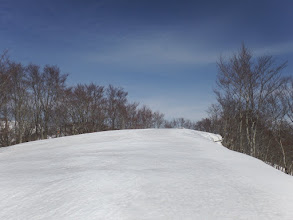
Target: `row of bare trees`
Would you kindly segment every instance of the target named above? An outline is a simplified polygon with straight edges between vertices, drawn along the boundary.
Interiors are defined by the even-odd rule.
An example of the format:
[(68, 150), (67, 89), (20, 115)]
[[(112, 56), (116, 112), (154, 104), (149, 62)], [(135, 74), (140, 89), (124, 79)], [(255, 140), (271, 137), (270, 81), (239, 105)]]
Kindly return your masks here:
[(71, 87), (66, 86), (66, 82), (68, 75), (62, 74), (57, 66), (46, 65), (43, 69), (37, 65), (31, 64), (27, 66), (10, 60), (5, 52), (0, 59), (0, 147), (7, 146), (28, 141), (68, 135), (108, 130), (140, 128), (155, 128), (164, 127), (166, 122), (162, 113), (158, 112), (153, 112), (148, 106), (141, 106), (135, 102), (131, 102), (127, 99), (128, 93), (122, 88), (110, 85), (106, 87), (93, 84), (81, 84)]
[(253, 57), (251, 52), (243, 45), (239, 52), (227, 60), (221, 58), (218, 63), (219, 70), (216, 89), (217, 103), (211, 106), (209, 110), (209, 117), (195, 123), (182, 117), (169, 121), (165, 120), (163, 114), (159, 112), (153, 112), (148, 106), (141, 106), (135, 102), (131, 102), (127, 99), (128, 93), (122, 88), (110, 85), (106, 87), (94, 84), (81, 84), (71, 87), (66, 86), (67, 74), (62, 74), (57, 66), (47, 65), (43, 68), (33, 64), (26, 66), (8, 59), (5, 52), (0, 58), (0, 147), (40, 139), (108, 130), (148, 128), (187, 128), (222, 134), (223, 143), (227, 148), (247, 154), (260, 159), (273, 166), (293, 175), (293, 78), (282, 76), (282, 71), (286, 66), (286, 62), (279, 64), (270, 56)]
[(199, 129), (207, 131), (221, 134), (224, 139), (223, 144), (230, 149), (244, 153), (260, 159), (282, 170), (287, 173), (293, 174), (293, 80), (289, 77), (282, 76), (282, 71), (286, 66), (288, 62), (279, 63), (271, 56), (263, 56), (254, 58), (250, 50), (243, 45), (239, 52), (227, 60), (221, 58), (218, 63), (218, 69), (217, 88), (215, 91), (217, 98), (217, 104), (212, 105), (209, 110), (210, 117), (202, 120), (197, 123)]

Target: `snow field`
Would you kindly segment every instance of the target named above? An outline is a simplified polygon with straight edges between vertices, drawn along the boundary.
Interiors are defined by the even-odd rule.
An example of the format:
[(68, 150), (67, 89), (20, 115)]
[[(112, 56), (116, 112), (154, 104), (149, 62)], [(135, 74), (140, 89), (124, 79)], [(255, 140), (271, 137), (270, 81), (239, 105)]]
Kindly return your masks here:
[(147, 129), (145, 130), (130, 130), (101, 132), (32, 142), (0, 149), (0, 219), (134, 219), (270, 219), (293, 219), (293, 177), (285, 174), (252, 157), (228, 150), (215, 141), (221, 139), (219, 135), (184, 129)]

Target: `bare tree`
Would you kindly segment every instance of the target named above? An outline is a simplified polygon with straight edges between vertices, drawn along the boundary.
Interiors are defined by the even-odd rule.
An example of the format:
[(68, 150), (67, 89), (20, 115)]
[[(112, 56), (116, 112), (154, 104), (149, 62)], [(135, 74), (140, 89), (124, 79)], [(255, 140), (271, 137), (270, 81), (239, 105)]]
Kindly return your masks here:
[(279, 65), (278, 66), (272, 56), (264, 56), (253, 59), (252, 54), (243, 44), (241, 50), (228, 61), (221, 59), (218, 64), (219, 70), (217, 85), (218, 83), (218, 90), (215, 91), (223, 111), (223, 115), (227, 115), (227, 118), (229, 126), (234, 128), (235, 137), (238, 139), (236, 140), (230, 137), (224, 139), (232, 140), (232, 145), (240, 145), (240, 147), (245, 153), (248, 149), (250, 155), (257, 157), (257, 142), (258, 126), (261, 119), (266, 108), (268, 100), (272, 94), (273, 94), (285, 83), (287, 79), (281, 76), (281, 71), (286, 67), (286, 62)]
[(124, 89), (123, 88), (115, 87), (111, 85), (110, 84), (106, 90), (107, 104), (107, 113), (109, 124), (110, 129), (112, 130), (117, 129), (121, 129), (125, 128), (125, 117), (122, 117), (126, 115), (125, 113), (126, 111), (127, 97), (128, 93), (124, 91)]
[(44, 85), (44, 84), (41, 71), (39, 65), (29, 64), (27, 67), (27, 79), (29, 86), (29, 91), (31, 95), (31, 102), (33, 110), (33, 118), (35, 133), (35, 139), (39, 139), (43, 137), (42, 131), (43, 129), (41, 128), (42, 124), (42, 105), (41, 103)]
[(135, 102), (131, 103), (128, 103), (126, 106), (126, 113), (125, 128), (128, 129), (132, 129), (139, 128), (138, 115), (138, 111), (137, 111), (139, 103)]
[(138, 109), (138, 120), (139, 128), (143, 129), (144, 128), (151, 128), (153, 124), (153, 114), (151, 109), (144, 105), (142, 107)]
[(12, 144), (12, 139), (13, 139), (12, 135), (10, 119), (11, 113), (9, 108), (8, 107), (9, 102), (11, 98), (11, 89), (12, 87), (11, 82), (12, 84), (11, 76), (9, 73), (9, 64), (10, 62), (8, 58), (7, 51), (5, 51), (0, 57), (0, 147), (3, 146), (8, 146)]
[(39, 135), (41, 139), (47, 138), (49, 130), (49, 125), (54, 126), (54, 123), (49, 119), (53, 119), (53, 109), (60, 103), (58, 99), (61, 95), (63, 90), (65, 89), (65, 82), (67, 78), (67, 74), (61, 74), (59, 68), (56, 66), (52, 66), (46, 65), (41, 73), (39, 66), (30, 64), (28, 67), (28, 77), (33, 99), (34, 107), (35, 108), (34, 117), (35, 126), (37, 135)]
[(164, 120), (164, 114), (159, 112), (160, 111), (157, 111), (153, 113), (153, 127), (156, 128), (161, 128), (163, 126)]
[(22, 64), (12, 62), (9, 66), (9, 72), (12, 83), (10, 84), (12, 85), (11, 90), (11, 102), (10, 100), (11, 106), (11, 110), (14, 123), (15, 135), (15, 139), (16, 143), (21, 143), (23, 142), (23, 138), (25, 131), (25, 126), (28, 126), (30, 118), (29, 115), (30, 112), (28, 102), (28, 98), (29, 96), (27, 91), (28, 85), (27, 81), (25, 79), (25, 69)]

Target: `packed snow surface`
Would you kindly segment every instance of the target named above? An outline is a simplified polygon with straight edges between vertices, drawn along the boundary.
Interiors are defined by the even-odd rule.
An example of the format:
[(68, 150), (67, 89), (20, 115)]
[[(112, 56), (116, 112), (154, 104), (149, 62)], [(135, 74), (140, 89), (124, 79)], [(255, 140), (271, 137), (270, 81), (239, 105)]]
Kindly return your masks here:
[(272, 219), (293, 219), (293, 177), (285, 174), (252, 157), (228, 150), (214, 141), (221, 137), (212, 134), (184, 129), (149, 129), (139, 130), (111, 131), (73, 136), (33, 142), (0, 149), (0, 219), (19, 219), (23, 220), (60, 219), (131, 219), (135, 220), (144, 219)]

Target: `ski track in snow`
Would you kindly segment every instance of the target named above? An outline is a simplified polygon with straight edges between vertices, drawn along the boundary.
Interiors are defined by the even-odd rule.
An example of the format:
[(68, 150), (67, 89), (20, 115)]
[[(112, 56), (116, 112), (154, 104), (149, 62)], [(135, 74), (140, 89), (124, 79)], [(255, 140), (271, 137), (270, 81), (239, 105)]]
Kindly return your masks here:
[(27, 219), (31, 220), (50, 219), (200, 219), (293, 219), (293, 178), (271, 167), (259, 160), (246, 155), (228, 150), (215, 141), (222, 138), (218, 135), (185, 129), (148, 129), (144, 130), (130, 130), (101, 132), (32, 142), (0, 149), (0, 219)]

